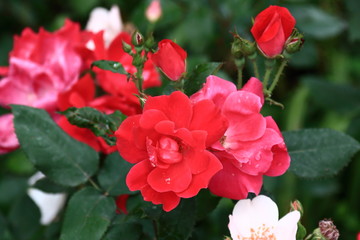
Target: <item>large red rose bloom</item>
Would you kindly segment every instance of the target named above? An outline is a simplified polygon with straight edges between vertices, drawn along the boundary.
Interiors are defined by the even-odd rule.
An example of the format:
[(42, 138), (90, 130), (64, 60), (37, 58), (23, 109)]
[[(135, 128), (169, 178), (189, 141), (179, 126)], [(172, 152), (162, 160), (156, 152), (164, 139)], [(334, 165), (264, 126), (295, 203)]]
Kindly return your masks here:
[(221, 138), (227, 127), (227, 121), (220, 113), (217, 107), (209, 100), (205, 100), (192, 104), (186, 95), (178, 91), (168, 96), (149, 97), (144, 107), (143, 113), (128, 117), (120, 126), (115, 135), (117, 139), (117, 148), (124, 159), (131, 163), (137, 164), (128, 172), (126, 181), (130, 191), (140, 190), (145, 200), (158, 204), (163, 204), (164, 211), (169, 211), (173, 209), (179, 204), (180, 198), (189, 198), (195, 196), (201, 188), (207, 188), (209, 181), (222, 167), (220, 161), (206, 149)]

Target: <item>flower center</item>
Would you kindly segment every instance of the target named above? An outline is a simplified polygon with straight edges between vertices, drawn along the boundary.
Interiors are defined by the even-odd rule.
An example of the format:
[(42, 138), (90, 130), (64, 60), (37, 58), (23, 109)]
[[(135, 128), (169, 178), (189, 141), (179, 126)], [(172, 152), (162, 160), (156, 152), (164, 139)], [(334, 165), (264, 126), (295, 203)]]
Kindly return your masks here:
[(276, 240), (276, 236), (274, 235), (273, 230), (274, 227), (268, 227), (264, 224), (262, 224), (262, 225), (257, 228), (258, 229), (250, 228), (250, 236), (245, 237), (243, 236), (238, 235), (237, 238), (239, 240)]
[(153, 167), (162, 167), (166, 168), (171, 164), (176, 163), (182, 160), (181, 148), (180, 147), (177, 141), (171, 138), (166, 136), (163, 136), (157, 141), (156, 146), (152, 145), (153, 141), (149, 139), (147, 139), (147, 151), (149, 155), (149, 159)]
[(174, 139), (167, 137), (164, 136), (159, 139), (157, 149), (158, 156), (162, 162), (164, 162), (170, 164), (178, 162), (182, 159), (182, 155), (179, 151), (179, 145)]

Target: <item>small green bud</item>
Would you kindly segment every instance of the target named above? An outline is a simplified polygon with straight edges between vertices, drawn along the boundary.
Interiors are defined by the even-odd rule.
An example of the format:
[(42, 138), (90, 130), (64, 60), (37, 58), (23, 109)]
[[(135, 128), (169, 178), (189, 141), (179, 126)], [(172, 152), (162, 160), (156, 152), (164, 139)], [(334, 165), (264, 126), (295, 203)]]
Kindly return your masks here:
[(132, 52), (132, 46), (124, 41), (122, 41), (123, 48), (124, 52), (131, 54)]
[(255, 42), (252, 42), (248, 40), (241, 38), (240, 37), (240, 42), (241, 50), (245, 56), (249, 56), (255, 53), (256, 51), (256, 47)]
[(243, 58), (244, 55), (243, 54), (241, 50), (241, 44), (239, 39), (237, 38), (236, 37), (232, 43), (231, 48), (231, 52), (232, 54), (236, 59)]
[(155, 43), (153, 36), (152, 35), (146, 39), (145, 44), (145, 48), (149, 50), (151, 50), (153, 47)]
[(135, 31), (132, 36), (132, 43), (135, 47), (140, 46), (142, 46), (144, 43), (144, 38), (142, 34), (137, 31)]

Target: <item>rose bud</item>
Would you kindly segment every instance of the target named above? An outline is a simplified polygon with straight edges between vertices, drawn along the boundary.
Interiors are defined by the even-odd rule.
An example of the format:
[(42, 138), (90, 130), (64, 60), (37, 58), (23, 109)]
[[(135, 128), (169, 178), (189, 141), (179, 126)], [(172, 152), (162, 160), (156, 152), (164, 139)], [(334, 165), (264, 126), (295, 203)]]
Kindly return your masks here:
[(147, 19), (151, 22), (155, 22), (161, 17), (162, 13), (161, 4), (160, 5), (160, 0), (153, 0), (146, 10), (145, 15)]
[(183, 74), (186, 70), (186, 62), (187, 53), (178, 45), (172, 41), (167, 39), (164, 39), (158, 43), (158, 51), (151, 56), (151, 59), (153, 62), (170, 80), (175, 81), (179, 80)]
[(259, 48), (266, 57), (271, 58), (275, 57), (283, 52), (285, 43), (290, 36), (295, 26), (296, 20), (286, 8), (278, 6), (270, 6), (257, 15), (255, 19), (253, 27), (251, 28), (251, 32)]

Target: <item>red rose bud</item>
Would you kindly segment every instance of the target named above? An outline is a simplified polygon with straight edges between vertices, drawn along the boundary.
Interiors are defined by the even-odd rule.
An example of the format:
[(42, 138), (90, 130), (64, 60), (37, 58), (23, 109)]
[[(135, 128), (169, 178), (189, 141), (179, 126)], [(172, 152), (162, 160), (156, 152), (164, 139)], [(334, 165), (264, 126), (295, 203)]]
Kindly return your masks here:
[(339, 232), (334, 224), (332, 220), (328, 219), (324, 219), (319, 222), (319, 226), (321, 234), (328, 240), (337, 240), (339, 237)]
[(133, 33), (132, 38), (132, 44), (135, 46), (141, 46), (144, 42), (144, 38), (142, 34), (136, 31), (136, 32)]
[(151, 58), (155, 65), (161, 69), (161, 70), (170, 80), (175, 81), (179, 80), (183, 73), (186, 72), (186, 64), (185, 59), (186, 61), (187, 54), (181, 47), (172, 41), (167, 39), (164, 39), (158, 43), (158, 51), (151, 56)]
[(285, 43), (290, 36), (295, 26), (296, 20), (286, 8), (277, 6), (270, 6), (257, 15), (255, 19), (253, 27), (251, 28), (251, 32), (259, 48), (263, 53), (266, 57), (272, 58), (282, 53), (284, 48)]

